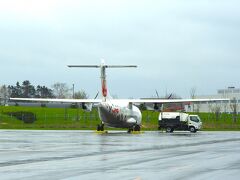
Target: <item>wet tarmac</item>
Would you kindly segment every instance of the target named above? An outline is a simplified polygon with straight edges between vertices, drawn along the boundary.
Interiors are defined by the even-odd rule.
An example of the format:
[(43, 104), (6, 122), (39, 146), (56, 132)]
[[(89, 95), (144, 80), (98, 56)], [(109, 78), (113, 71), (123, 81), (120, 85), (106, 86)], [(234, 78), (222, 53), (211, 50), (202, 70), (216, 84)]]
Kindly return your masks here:
[(240, 132), (200, 132), (193, 134), (186, 132), (177, 132), (170, 134), (159, 132), (146, 132), (142, 134), (128, 134), (125, 132), (120, 132), (112, 131), (107, 134), (97, 134), (91, 131), (28, 131), (0, 130), (0, 179), (25, 179), (29, 180), (48, 179), (115, 179), (143, 180), (148, 179), (228, 179), (240, 179)]

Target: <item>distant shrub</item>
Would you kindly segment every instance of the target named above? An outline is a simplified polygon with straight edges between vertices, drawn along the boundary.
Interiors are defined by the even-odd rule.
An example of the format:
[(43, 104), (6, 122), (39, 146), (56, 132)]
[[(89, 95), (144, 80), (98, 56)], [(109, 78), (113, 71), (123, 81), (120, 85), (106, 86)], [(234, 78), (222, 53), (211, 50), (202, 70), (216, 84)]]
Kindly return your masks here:
[(46, 107), (46, 104), (42, 103), (41, 102), (41, 107)]
[(76, 109), (79, 107), (77, 103), (73, 103), (69, 106), (71, 107), (69, 108)]
[(18, 119), (24, 122), (25, 123), (29, 123), (27, 124), (34, 123), (36, 120), (36, 115), (34, 113), (30, 112), (18, 111), (20, 112), (10, 112), (6, 113), (7, 115), (16, 117)]

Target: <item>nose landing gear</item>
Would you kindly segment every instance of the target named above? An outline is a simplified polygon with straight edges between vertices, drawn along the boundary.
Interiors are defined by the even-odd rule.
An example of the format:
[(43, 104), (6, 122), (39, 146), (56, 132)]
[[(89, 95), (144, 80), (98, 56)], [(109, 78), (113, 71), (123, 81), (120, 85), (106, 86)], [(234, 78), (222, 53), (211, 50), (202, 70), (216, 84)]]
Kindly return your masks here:
[(140, 125), (136, 125), (128, 129), (128, 133), (134, 133), (134, 132), (138, 133), (142, 130), (141, 129)]

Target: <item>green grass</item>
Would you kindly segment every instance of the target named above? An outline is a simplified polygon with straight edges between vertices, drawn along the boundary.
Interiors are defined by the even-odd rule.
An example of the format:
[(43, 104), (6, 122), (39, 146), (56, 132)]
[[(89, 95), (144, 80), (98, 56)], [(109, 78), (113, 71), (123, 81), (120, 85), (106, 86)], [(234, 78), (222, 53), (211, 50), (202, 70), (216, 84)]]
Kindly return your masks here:
[[(8, 107), (0, 106), (0, 129), (47, 129), (65, 130), (69, 129), (74, 130), (81, 130), (86, 129), (95, 130), (97, 125), (100, 121), (97, 110), (95, 109), (91, 112), (86, 112), (80, 109), (62, 108), (31, 107), (10, 106)], [(202, 120), (203, 124), (203, 130), (240, 130), (240, 117), (238, 114), (237, 123), (233, 122), (232, 115), (228, 114), (221, 114), (217, 121), (215, 114), (211, 113), (191, 113), (194, 114), (198, 114)], [(159, 112), (149, 111), (142, 111), (142, 130), (157, 130), (158, 124), (158, 118)], [(17, 112), (22, 111), (33, 112), (36, 116), (37, 120), (31, 124), (25, 124), (23, 121), (19, 120), (12, 116), (7, 115), (4, 113), (11, 112)]]
[[(0, 128), (3, 129), (95, 129), (97, 125), (100, 121), (98, 117), (98, 114), (96, 110), (94, 110), (91, 112), (86, 112), (80, 109), (75, 109), (67, 108), (69, 109), (59, 108), (55, 108), (33, 107), (23, 107), (13, 106), (5, 107), (1, 106), (0, 109)], [(13, 117), (5, 115), (4, 114), (8, 112), (16, 112), (18, 111), (22, 111), (33, 112), (36, 116), (37, 120), (32, 124), (26, 124), (23, 122)]]
[(193, 114), (198, 114), (200, 117), (203, 123), (203, 130), (240, 130), (240, 115), (237, 115), (237, 120), (238, 121), (234, 122), (232, 114), (226, 114), (224, 113), (220, 114), (218, 119), (216, 119), (216, 115), (213, 113), (190, 113)]

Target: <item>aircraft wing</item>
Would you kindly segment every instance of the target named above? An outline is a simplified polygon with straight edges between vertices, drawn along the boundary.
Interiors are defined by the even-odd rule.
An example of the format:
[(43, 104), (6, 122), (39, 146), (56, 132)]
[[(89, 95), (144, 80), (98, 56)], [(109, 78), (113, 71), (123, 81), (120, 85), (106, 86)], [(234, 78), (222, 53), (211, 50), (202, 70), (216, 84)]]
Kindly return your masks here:
[(226, 99), (222, 98), (224, 99), (130, 99), (125, 101), (128, 101), (130, 103), (159, 103), (163, 104), (164, 103), (176, 103), (193, 102), (209, 102), (224, 101), (228, 101), (231, 99)]
[(98, 103), (103, 101), (100, 99), (49, 99), (45, 98), (47, 99), (43, 98), (10, 98), (10, 100), (15, 101), (24, 101), (39, 102), (53, 102), (68, 103)]

